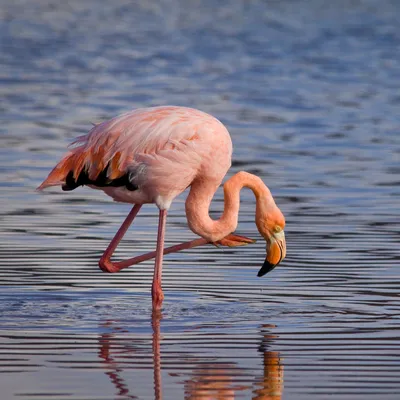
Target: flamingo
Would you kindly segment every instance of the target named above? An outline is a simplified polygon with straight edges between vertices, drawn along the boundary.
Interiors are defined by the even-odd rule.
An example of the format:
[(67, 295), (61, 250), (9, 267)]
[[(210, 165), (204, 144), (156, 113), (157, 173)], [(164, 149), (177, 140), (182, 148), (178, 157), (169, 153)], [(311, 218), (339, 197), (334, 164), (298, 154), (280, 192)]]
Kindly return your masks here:
[[(232, 145), (230, 136), (224, 125), (216, 118), (199, 110), (176, 106), (160, 106), (133, 110), (93, 126), (88, 134), (77, 138), (70, 146), (70, 150), (61, 160), (37, 189), (41, 190), (51, 186), (61, 185), (64, 191), (69, 191), (83, 185), (102, 190), (116, 201), (133, 204), (133, 207), (100, 259), (99, 266), (104, 272), (114, 273), (122, 269), (149, 259), (156, 258), (152, 286), (152, 310), (160, 310), (164, 297), (161, 284), (163, 255), (209, 243), (234, 247), (254, 242), (246, 237), (233, 234), (237, 226), (240, 201), (239, 192), (244, 187), (250, 188), (254, 193), (256, 200), (255, 222), (259, 232), (266, 241), (267, 256), (257, 276), (262, 276), (279, 264), (286, 254), (286, 245), (284, 233), (285, 219), (275, 202), (268, 188), (259, 177), (241, 170), (224, 183), (224, 212), (217, 221), (209, 217), (209, 206), (216, 191), (231, 165)], [(120, 261), (111, 261), (112, 255), (144, 203), (155, 203), (159, 210), (159, 220), (156, 251)], [(189, 227), (200, 238), (163, 249), (167, 214), (173, 199), (189, 187), (190, 191), (185, 204), (186, 214)]]

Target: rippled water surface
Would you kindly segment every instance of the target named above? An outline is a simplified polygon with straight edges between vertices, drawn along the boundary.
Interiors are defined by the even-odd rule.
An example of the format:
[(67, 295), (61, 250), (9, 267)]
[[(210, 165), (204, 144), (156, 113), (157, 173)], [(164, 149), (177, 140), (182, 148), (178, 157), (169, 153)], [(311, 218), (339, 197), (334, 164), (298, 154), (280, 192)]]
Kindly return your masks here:
[[(399, 213), (400, 209), (400, 6), (398, 1), (183, 1), (108, 1), (2, 0), (0, 16), (1, 99), (0, 362), (1, 399), (287, 399), (399, 399), (400, 393)], [(112, 275), (102, 274), (96, 262), (130, 208), (85, 187), (66, 194), (55, 188), (41, 194), (34, 192), (73, 138), (87, 132), (92, 124), (133, 108), (174, 103), (199, 108), (218, 117), (229, 128), (234, 144), (234, 162), (229, 176), (242, 169), (263, 177), (286, 216), (288, 256), (281, 266), (262, 278), (255, 277), (265, 254), (263, 240), (244, 248), (227, 249), (208, 246), (166, 256), (164, 267), (165, 300), (162, 315), (152, 315), (150, 289), (154, 263), (147, 262)], [(146, 205), (116, 253), (120, 258), (155, 249), (157, 208)], [(172, 206), (167, 227), (167, 244), (175, 244), (195, 237), (187, 228), (183, 194)], [(254, 223), (254, 199), (251, 192), (244, 191), (238, 233), (260, 239)], [(223, 208), (222, 191), (217, 192), (211, 212), (216, 219)]]

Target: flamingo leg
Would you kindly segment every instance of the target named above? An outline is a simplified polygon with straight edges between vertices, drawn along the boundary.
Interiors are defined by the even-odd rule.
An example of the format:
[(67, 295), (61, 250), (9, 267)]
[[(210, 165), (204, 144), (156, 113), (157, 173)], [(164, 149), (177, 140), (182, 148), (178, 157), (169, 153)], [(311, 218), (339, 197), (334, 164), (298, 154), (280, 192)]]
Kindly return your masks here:
[[(130, 212), (105, 251), (99, 262), (99, 267), (105, 272), (112, 273), (150, 259), (155, 258), (155, 264), (152, 288), (153, 308), (156, 310), (160, 308), (164, 297), (161, 284), (162, 278), (162, 269), (163, 255), (211, 243), (204, 238), (200, 238), (169, 247), (164, 249), (164, 245), (166, 222), (167, 210), (160, 210), (159, 217), (159, 221), (156, 251), (151, 252), (125, 260), (117, 262), (112, 262), (110, 258), (141, 208), (141, 205), (135, 205)], [(213, 244), (218, 245), (233, 247), (249, 244), (255, 242), (251, 239), (241, 236), (231, 234)]]
[(99, 262), (99, 267), (105, 272), (110, 272), (108, 273), (117, 272), (121, 269), (116, 263), (112, 263), (110, 259), (115, 250), (128, 229), (131, 224), (138, 213), (142, 205), (136, 203), (124, 221), (107, 248), (104, 253)]
[[(116, 248), (139, 211), (142, 205), (135, 205), (132, 209), (112, 240), (101, 258), (99, 262), (99, 267), (105, 272), (111, 273), (120, 271), (120, 270), (139, 263), (156, 257), (158, 251), (154, 251), (125, 260), (117, 262), (114, 262), (110, 259)], [(197, 239), (168, 247), (164, 249), (163, 254), (167, 254), (204, 245), (209, 243), (206, 239), (198, 238)]]
[(160, 309), (164, 298), (164, 295), (162, 289), (162, 267), (164, 248), (164, 244), (166, 224), (167, 210), (159, 210), (159, 222), (157, 240), (157, 245), (156, 252), (154, 273), (152, 287), (152, 291), (153, 309), (156, 310)]
[[(130, 213), (110, 243), (99, 262), (99, 266), (104, 272), (113, 273), (133, 265), (155, 258), (157, 253), (156, 251), (149, 252), (129, 259), (117, 262), (110, 261), (110, 259), (117, 246), (129, 227), (140, 208), (140, 206), (134, 206)], [(193, 240), (168, 247), (163, 250), (164, 255), (208, 244), (213, 244), (218, 247), (219, 245), (233, 247), (244, 245), (255, 242), (254, 240), (241, 236), (230, 234), (225, 238), (216, 242), (210, 242), (203, 238), (198, 238)], [(138, 207), (136, 211), (134, 207)]]

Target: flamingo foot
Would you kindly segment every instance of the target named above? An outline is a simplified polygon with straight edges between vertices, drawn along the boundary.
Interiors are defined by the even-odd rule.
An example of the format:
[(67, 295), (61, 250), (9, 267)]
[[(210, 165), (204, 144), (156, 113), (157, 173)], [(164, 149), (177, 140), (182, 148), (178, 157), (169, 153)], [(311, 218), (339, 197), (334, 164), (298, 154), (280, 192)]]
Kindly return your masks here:
[(153, 282), (152, 291), (152, 305), (153, 311), (158, 311), (161, 309), (164, 298), (164, 295), (161, 286), (154, 283)]
[(254, 243), (257, 241), (256, 240), (248, 238), (247, 237), (233, 234), (229, 234), (224, 238), (218, 241), (212, 243), (218, 247), (219, 245), (224, 246), (233, 247), (244, 246), (248, 244)]

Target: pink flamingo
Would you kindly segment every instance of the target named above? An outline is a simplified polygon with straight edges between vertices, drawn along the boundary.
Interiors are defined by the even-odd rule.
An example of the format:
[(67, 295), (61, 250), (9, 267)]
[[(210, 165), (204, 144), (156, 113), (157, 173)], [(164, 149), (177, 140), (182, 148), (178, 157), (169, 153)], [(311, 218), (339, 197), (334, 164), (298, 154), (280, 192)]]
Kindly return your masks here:
[[(94, 126), (88, 134), (78, 138), (71, 149), (49, 174), (38, 190), (51, 186), (61, 185), (63, 190), (72, 190), (82, 185), (102, 190), (116, 201), (134, 204), (132, 209), (100, 259), (99, 266), (105, 272), (116, 272), (129, 266), (156, 257), (152, 287), (153, 309), (160, 309), (164, 297), (161, 284), (163, 254), (211, 243), (229, 246), (237, 246), (253, 243), (251, 239), (231, 234), (237, 228), (240, 199), (239, 192), (244, 187), (248, 187), (254, 192), (256, 199), (256, 225), (267, 244), (267, 257), (257, 276), (261, 276), (273, 269), (286, 256), (286, 246), (284, 234), (285, 219), (267, 187), (259, 177), (243, 171), (237, 173), (224, 183), (224, 210), (220, 220), (212, 220), (209, 215), (209, 206), (216, 191), (231, 165), (232, 145), (230, 135), (222, 123), (210, 115), (195, 109), (171, 106), (137, 109)], [(144, 203), (155, 203), (159, 209), (159, 224), (156, 251), (118, 262), (111, 261), (111, 256)], [(190, 186), (190, 191), (185, 204), (189, 228), (201, 238), (164, 249), (164, 241), (167, 212), (174, 198)]]

